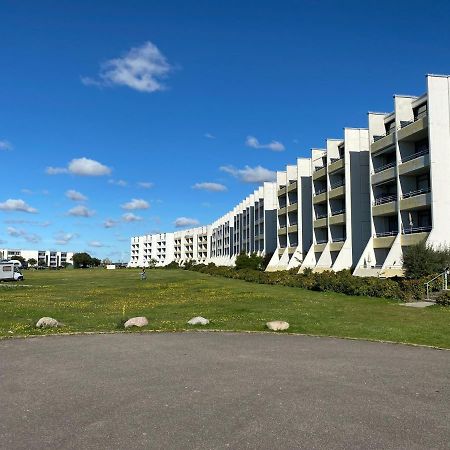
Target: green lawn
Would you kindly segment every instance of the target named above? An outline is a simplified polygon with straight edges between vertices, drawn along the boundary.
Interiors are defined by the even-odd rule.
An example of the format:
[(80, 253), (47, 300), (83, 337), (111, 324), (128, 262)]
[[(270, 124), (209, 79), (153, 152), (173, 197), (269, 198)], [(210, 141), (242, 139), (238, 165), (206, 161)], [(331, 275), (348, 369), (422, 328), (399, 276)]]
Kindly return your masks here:
[[(181, 330), (190, 328), (185, 322), (194, 316), (201, 315), (211, 320), (210, 329), (263, 331), (268, 320), (287, 320), (290, 324), (289, 332), (405, 342), (450, 348), (450, 308), (435, 306), (423, 309), (407, 308), (394, 301), (362, 297), (353, 297), (332, 293), (320, 293), (295, 288), (247, 283), (243, 281), (221, 278), (193, 272), (178, 270), (149, 270), (147, 281), (140, 281), (138, 270), (123, 270), (109, 271), (101, 269), (87, 270), (37, 271), (24, 271), (25, 280), (22, 284), (0, 283), (0, 336), (11, 336), (67, 332), (116, 330), (124, 312), (125, 317), (146, 316), (149, 320), (148, 330)], [(55, 330), (37, 330), (33, 324), (42, 316), (51, 316), (64, 323), (65, 327)]]

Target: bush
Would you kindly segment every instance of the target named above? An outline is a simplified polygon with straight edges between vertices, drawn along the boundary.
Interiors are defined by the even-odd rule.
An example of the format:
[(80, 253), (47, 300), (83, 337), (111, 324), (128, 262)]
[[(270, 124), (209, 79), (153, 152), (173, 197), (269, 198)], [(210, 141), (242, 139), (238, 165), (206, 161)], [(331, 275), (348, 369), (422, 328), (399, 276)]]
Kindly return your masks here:
[(248, 256), (245, 252), (241, 252), (236, 258), (235, 264), (236, 270), (248, 269), (257, 270), (262, 270), (262, 266), (264, 258), (259, 256), (258, 257), (256, 253), (252, 253)]
[(435, 300), (437, 304), (444, 306), (450, 306), (450, 291), (442, 291), (437, 295)]
[(174, 261), (172, 261), (172, 262), (165, 266), (164, 265), (164, 269), (172, 270), (175, 269), (179, 269), (180, 267), (178, 263)]
[(403, 258), (403, 263), (406, 278), (413, 279), (417, 279), (430, 276), (444, 271), (444, 269), (450, 265), (450, 248), (443, 246), (436, 249), (422, 241), (422, 242), (407, 249)]

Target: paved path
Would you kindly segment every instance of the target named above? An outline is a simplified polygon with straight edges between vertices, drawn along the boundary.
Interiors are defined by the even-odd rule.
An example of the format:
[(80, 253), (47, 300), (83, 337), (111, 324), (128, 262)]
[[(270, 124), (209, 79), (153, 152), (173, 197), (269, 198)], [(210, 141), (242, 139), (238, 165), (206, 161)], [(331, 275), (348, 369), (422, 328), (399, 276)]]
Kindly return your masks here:
[(358, 341), (269, 334), (193, 333), (155, 334), (132, 334), (65, 336), (0, 341), (0, 449), (7, 449), (191, 449), (426, 449), (448, 449), (450, 440), (450, 352), (423, 348)]

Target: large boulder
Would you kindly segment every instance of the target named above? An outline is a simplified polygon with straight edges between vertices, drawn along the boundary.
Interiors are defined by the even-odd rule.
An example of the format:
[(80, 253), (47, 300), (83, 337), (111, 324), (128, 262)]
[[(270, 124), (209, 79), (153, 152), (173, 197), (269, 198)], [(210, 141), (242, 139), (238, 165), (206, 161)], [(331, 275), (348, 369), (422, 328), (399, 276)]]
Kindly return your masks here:
[(139, 327), (143, 327), (148, 325), (148, 321), (146, 317), (133, 317), (135, 318), (131, 318), (125, 322), (124, 326), (125, 328), (129, 328), (134, 326)]
[(209, 324), (209, 320), (205, 318), (198, 316), (191, 319), (187, 322), (190, 325), (205, 325)]
[(39, 328), (48, 328), (61, 326), (63, 325), (56, 320), (56, 319), (49, 317), (41, 317), (36, 324), (36, 327)]
[(283, 331), (288, 329), (290, 324), (284, 321), (272, 321), (266, 323), (267, 328), (274, 331)]

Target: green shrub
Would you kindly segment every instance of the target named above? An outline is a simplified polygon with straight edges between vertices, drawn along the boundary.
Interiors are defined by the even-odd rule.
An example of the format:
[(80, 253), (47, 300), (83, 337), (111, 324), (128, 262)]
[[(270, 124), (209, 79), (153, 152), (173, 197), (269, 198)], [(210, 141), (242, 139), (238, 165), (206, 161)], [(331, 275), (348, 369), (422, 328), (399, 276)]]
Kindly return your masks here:
[(244, 252), (242, 252), (236, 257), (235, 266), (236, 270), (249, 269), (258, 270), (262, 270), (262, 265), (265, 258), (258, 256), (255, 252), (248, 255)]
[(450, 265), (450, 248), (443, 246), (439, 247), (436, 249), (422, 241), (418, 244), (412, 246), (407, 249), (403, 257), (403, 266), (405, 270), (405, 276), (409, 279), (417, 279), (430, 276), (444, 271), (444, 269)]
[(178, 263), (174, 261), (172, 261), (172, 262), (165, 266), (164, 265), (164, 269), (172, 270), (175, 269), (179, 269), (180, 267)]
[(446, 290), (448, 291), (442, 291), (437, 295), (435, 300), (437, 304), (444, 306), (450, 306), (450, 291)]

